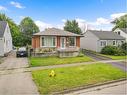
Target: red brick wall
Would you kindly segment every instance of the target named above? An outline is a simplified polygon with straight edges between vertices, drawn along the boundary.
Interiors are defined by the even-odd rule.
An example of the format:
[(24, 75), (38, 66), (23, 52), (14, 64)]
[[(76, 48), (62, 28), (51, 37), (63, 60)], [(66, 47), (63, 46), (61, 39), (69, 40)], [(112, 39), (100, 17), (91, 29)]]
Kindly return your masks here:
[[(39, 48), (40, 46), (40, 36), (34, 36), (32, 39), (32, 47), (35, 48)], [(80, 37), (76, 37), (76, 46), (79, 47), (80, 47)], [(60, 46), (60, 38), (61, 37), (57, 36), (57, 48), (61, 47)]]
[(60, 46), (60, 38), (61, 37), (57, 36), (57, 48), (61, 47)]
[(76, 37), (76, 46), (79, 47), (80, 47), (80, 37)]

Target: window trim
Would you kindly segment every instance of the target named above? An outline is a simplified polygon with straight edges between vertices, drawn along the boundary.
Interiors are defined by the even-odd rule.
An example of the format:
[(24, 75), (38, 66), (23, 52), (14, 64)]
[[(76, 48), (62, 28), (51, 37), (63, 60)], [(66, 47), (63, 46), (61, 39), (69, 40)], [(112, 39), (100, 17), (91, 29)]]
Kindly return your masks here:
[[(100, 39), (100, 46), (103, 47), (108, 46), (107, 45), (107, 40), (101, 40)], [(104, 46), (105, 45), (101, 45), (101, 42), (105, 42), (104, 41), (106, 42), (106, 45)]]
[[(116, 40), (113, 40), (112, 43), (113, 46), (117, 46), (117, 41)], [(115, 41), (115, 45), (113, 45), (113, 42)]]
[[(42, 36), (40, 37), (40, 47), (57, 47), (57, 37), (56, 36)], [(42, 39), (44, 37), (44, 40), (46, 37), (51, 37), (52, 39), (55, 38), (55, 46), (42, 46)], [(52, 41), (53, 42), (53, 40)], [(44, 41), (45, 41), (45, 40)], [(45, 43), (45, 42), (44, 43)]]
[[(74, 46), (70, 46), (70, 42), (69, 45), (69, 47), (76, 47), (76, 37), (70, 37), (67, 39), (72, 38), (74, 38)], [(69, 41), (70, 41), (70, 40), (69, 39)]]

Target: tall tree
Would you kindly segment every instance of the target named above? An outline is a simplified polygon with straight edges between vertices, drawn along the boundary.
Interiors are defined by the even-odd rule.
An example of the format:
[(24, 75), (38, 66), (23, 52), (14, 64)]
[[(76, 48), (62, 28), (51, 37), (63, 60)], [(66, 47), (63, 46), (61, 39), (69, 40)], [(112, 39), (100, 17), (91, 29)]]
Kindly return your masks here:
[(127, 14), (123, 16), (121, 16), (121, 17), (116, 19), (112, 22), (110, 23), (112, 23), (116, 26), (111, 30), (114, 30), (118, 28), (121, 28), (119, 29), (123, 28), (127, 28)]
[(13, 20), (8, 17), (4, 14), (0, 13), (0, 21), (7, 21), (9, 25), (12, 37), (12, 41), (14, 46), (20, 46), (17, 44), (20, 44), (18, 43), (23, 41), (20, 41), (17, 40), (20, 35), (20, 31), (18, 26), (15, 24)]
[(64, 27), (64, 30), (67, 31), (78, 34), (81, 34), (82, 32), (80, 28), (79, 27), (78, 22), (75, 21), (77, 20), (73, 20), (71, 21), (67, 20)]
[(30, 17), (26, 17), (21, 21), (19, 26), (21, 31), (23, 34), (22, 36), (24, 37), (24, 43), (25, 41), (24, 45), (30, 44), (29, 45), (31, 44), (31, 39), (33, 34), (39, 32), (39, 29), (32, 19)]

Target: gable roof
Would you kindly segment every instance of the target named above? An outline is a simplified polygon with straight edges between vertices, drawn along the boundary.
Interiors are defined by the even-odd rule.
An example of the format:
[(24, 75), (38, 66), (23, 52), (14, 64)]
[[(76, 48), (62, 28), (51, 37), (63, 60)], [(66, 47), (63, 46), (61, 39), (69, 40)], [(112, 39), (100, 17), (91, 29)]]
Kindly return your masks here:
[(119, 29), (121, 30), (127, 34), (127, 28), (121, 28), (123, 29)]
[(49, 29), (45, 29), (44, 31), (33, 34), (33, 35), (46, 36), (82, 36), (84, 35), (80, 35), (70, 32), (59, 29), (55, 28), (47, 28)]
[(105, 31), (91, 30), (87, 30), (92, 33), (100, 39), (103, 40), (125, 40), (125, 38), (111, 31)]
[(7, 22), (5, 21), (0, 21), (0, 37), (3, 37), (7, 24)]

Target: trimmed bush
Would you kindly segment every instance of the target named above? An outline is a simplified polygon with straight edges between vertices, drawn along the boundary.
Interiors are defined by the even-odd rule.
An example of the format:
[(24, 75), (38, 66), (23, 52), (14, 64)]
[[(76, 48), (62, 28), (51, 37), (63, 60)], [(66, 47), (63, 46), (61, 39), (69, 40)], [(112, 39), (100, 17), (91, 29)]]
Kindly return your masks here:
[(122, 49), (126, 51), (127, 51), (127, 43), (123, 43), (121, 46)]
[(111, 55), (122, 55), (120, 56), (125, 55), (126, 55), (126, 54), (123, 49), (120, 48), (115, 46), (105, 46), (101, 51), (102, 54)]
[(79, 53), (78, 57), (84, 57), (84, 54), (83, 53)]

